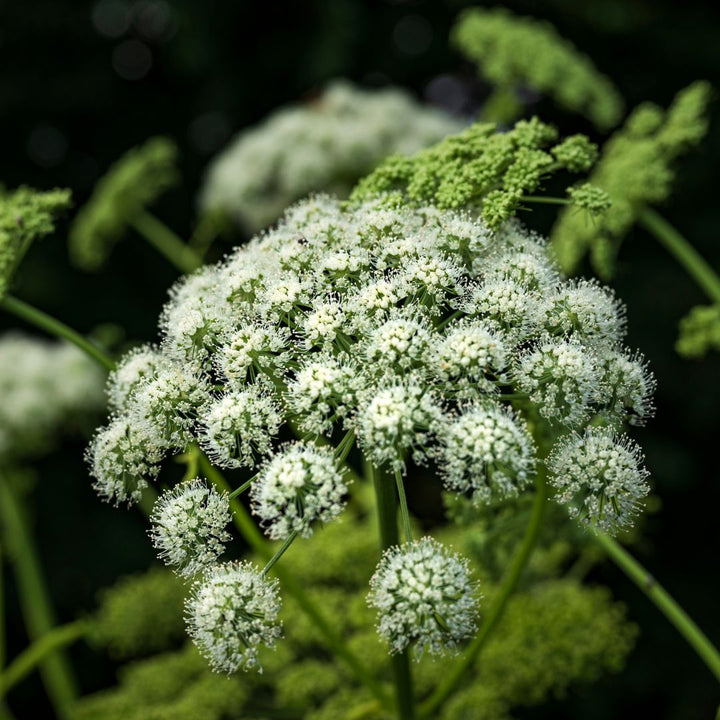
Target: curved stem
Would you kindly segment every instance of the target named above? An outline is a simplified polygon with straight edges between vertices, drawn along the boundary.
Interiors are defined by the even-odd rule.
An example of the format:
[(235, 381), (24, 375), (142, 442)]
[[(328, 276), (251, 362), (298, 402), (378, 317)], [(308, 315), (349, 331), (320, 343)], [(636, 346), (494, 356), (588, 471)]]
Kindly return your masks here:
[(299, 531), (295, 530), (287, 537), (281, 546), (269, 560), (261, 572), (261, 576), (265, 576), (279, 560), (298, 536)]
[(547, 497), (547, 490), (543, 474), (539, 472), (536, 481), (536, 491), (531, 516), (521, 543), (503, 580), (500, 588), (491, 605), (477, 634), (462, 657), (448, 673), (432, 695), (421, 706), (421, 717), (435, 717), (440, 706), (459, 686), (463, 678), (473, 665), (492, 632), (502, 617), (510, 597), (517, 585), (530, 557), (533, 548), (538, 538)]
[[(275, 568), (275, 573), (287, 593), (293, 597), (300, 608), (311, 620), (323, 637), (328, 646), (348, 667), (356, 677), (385, 708), (389, 705), (385, 692), (372, 674), (354, 654), (333, 627), (331, 622), (323, 615), (301, 584), (288, 569), (280, 565)], [(268, 561), (274, 556), (271, 547), (253, 521), (244, 506), (236, 499), (231, 499), (230, 505), (236, 527), (251, 548), (261, 557)], [(199, 454), (199, 462), (203, 474), (221, 490), (228, 491), (229, 485), (223, 476), (210, 462), (204, 454)]]
[(108, 370), (114, 370), (115, 362), (104, 352), (67, 325), (38, 309), (10, 295), (6, 295), (0, 299), (0, 307), (12, 314), (37, 327), (59, 338), (66, 340), (75, 345)]
[[(366, 472), (372, 481), (375, 491), (381, 546), (383, 550), (399, 544), (399, 538), (397, 518), (397, 494), (391, 476), (380, 471), (376, 472), (370, 462), (365, 463)], [(397, 710), (399, 720), (413, 720), (415, 716), (413, 693), (408, 651), (392, 654), (391, 659), (396, 692)]]
[[(2, 527), (4, 541), (12, 558), (27, 634), (31, 640), (38, 640), (50, 632), (55, 624), (52, 608), (39, 561), (22, 509), (5, 477), (0, 473), (0, 523)], [(72, 670), (65, 656), (56, 650), (43, 657), (40, 665), (41, 675), (50, 699), (58, 717), (66, 719), (69, 715), (69, 709), (77, 694)]]
[(715, 302), (720, 302), (720, 277), (707, 262), (677, 230), (652, 208), (645, 206), (638, 213), (638, 223), (651, 233), (685, 269), (688, 273), (709, 297)]
[(643, 592), (658, 608), (691, 646), (720, 683), (720, 654), (704, 633), (662, 586), (658, 584), (654, 577), (618, 543), (608, 536), (600, 532), (596, 532), (595, 536), (598, 542), (618, 566)]
[(84, 621), (77, 621), (68, 624), (55, 627), (39, 638), (19, 655), (12, 662), (0, 676), (0, 700), (15, 685), (23, 679), (50, 655), (61, 648), (71, 645), (86, 634), (88, 626)]
[(232, 500), (240, 495), (248, 489), (257, 478), (259, 474), (256, 474), (244, 483), (234, 490), (230, 492), (228, 497)]
[(130, 221), (130, 225), (139, 233), (159, 252), (180, 271), (187, 274), (191, 273), (202, 265), (202, 260), (197, 253), (162, 222), (149, 212), (141, 212)]

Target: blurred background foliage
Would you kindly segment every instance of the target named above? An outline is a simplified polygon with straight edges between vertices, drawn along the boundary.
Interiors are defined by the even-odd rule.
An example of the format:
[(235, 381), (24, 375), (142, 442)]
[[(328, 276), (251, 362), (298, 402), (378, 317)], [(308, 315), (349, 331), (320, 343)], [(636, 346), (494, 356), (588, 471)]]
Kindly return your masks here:
[[(302, 2), (251, 3), (226, 0), (31, 0), (21, 3), (0, 0), (0, 134), (3, 182), (9, 189), (25, 183), (42, 189), (71, 187), (76, 208), (86, 202), (96, 181), (121, 154), (156, 134), (168, 135), (180, 148), (181, 183), (160, 198), (153, 211), (182, 236), (188, 237), (196, 217), (196, 194), (209, 159), (239, 130), (257, 122), (281, 104), (313, 99), (329, 79), (343, 76), (367, 87), (403, 85), (419, 98), (467, 118), (476, 115), (491, 91), (447, 41), (451, 25), (468, 3), (457, 0), (306, 0)], [(719, 639), (717, 507), (720, 503), (717, 457), (720, 358), (715, 353), (700, 361), (683, 360), (674, 351), (678, 322), (691, 306), (706, 302), (699, 289), (649, 235), (636, 226), (625, 242), (613, 283), (628, 306), (629, 344), (643, 350), (658, 378), (657, 417), (634, 435), (644, 448), (662, 508), (647, 519), (643, 539), (635, 551), (712, 638)], [(700, 77), (720, 86), (720, 8), (713, 3), (636, 0), (548, 0), (541, 2), (503, 2), (515, 12), (545, 19), (593, 60), (623, 94), (629, 109), (648, 99), (666, 108), (677, 91)], [(68, 621), (94, 607), (99, 587), (111, 584), (119, 575), (148, 567), (153, 556), (140, 514), (118, 512), (98, 502), (82, 462), (83, 439), (76, 439), (36, 464), (32, 523), (59, 620)], [(517, 711), (518, 718), (630, 718), (640, 713), (657, 718), (710, 718), (717, 704), (716, 686), (706, 669), (655, 609), (614, 568), (605, 565), (593, 570), (589, 579), (608, 584), (642, 630), (625, 671), (538, 708)], [(105, 270), (90, 276), (70, 267), (65, 218), (56, 233), (33, 246), (18, 276), (14, 292), (86, 333), (107, 322), (124, 328), (125, 336), (114, 335), (117, 342), (155, 338), (157, 316), (176, 271), (136, 235), (117, 245)], [(701, 145), (679, 161), (677, 185), (662, 212), (715, 267), (720, 267), (715, 169), (720, 155), (719, 112), (715, 106), (709, 133)], [(116, 667), (81, 643), (71, 650), (86, 692), (110, 684)], [(581, 132), (600, 138), (590, 122), (563, 112), (549, 100), (528, 95), (529, 109), (567, 134)], [(14, 705), (28, 709), (22, 717), (43, 717), (50, 713), (36, 676), (14, 690)], [(10, 658), (26, 644), (8, 573), (8, 653)], [(532, 211), (532, 226), (548, 232), (554, 212), (542, 208)], [(2, 317), (3, 328), (16, 324)]]

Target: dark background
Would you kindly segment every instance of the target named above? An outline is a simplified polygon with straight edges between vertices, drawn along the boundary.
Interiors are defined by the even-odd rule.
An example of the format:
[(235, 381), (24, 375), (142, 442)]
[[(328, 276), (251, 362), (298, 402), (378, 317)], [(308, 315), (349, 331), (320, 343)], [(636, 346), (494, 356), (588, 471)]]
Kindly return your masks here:
[[(130, 147), (155, 134), (168, 134), (181, 146), (183, 183), (155, 206), (156, 213), (181, 235), (187, 235), (195, 217), (194, 197), (207, 161), (235, 131), (254, 123), (281, 104), (312, 96), (330, 78), (344, 76), (369, 86), (393, 83), (437, 100), (437, 76), (450, 75), (465, 89), (462, 97), (444, 96), (445, 103), (467, 115), (483, 101), (488, 89), (473, 79), (472, 68), (447, 47), (448, 30), (464, 2), (322, 0), (260, 3), (231, 0), (143, 0), (129, 3), (134, 20), (128, 25), (114, 12), (119, 3), (70, 0), (0, 0), (0, 180), (8, 186), (71, 187), (78, 207), (109, 164)], [(693, 363), (681, 359), (672, 351), (678, 319), (693, 305), (707, 300), (653, 239), (637, 229), (626, 239), (615, 287), (628, 306), (629, 345), (645, 352), (659, 380), (656, 418), (634, 435), (644, 448), (662, 509), (647, 519), (645, 539), (636, 554), (716, 642), (720, 643), (718, 604), (718, 467), (720, 360), (717, 355)], [(628, 0), (504, 2), (515, 11), (548, 19), (612, 78), (631, 106), (648, 98), (666, 106), (675, 92), (697, 78), (720, 79), (720, 11), (715, 3)], [(60, 620), (66, 621), (93, 607), (97, 590), (121, 574), (147, 566), (152, 555), (143, 524), (137, 515), (99, 504), (82, 463), (82, 440), (39, 462), (34, 498), (35, 532)], [(657, 720), (714, 718), (720, 691), (711, 674), (653, 606), (609, 564), (590, 577), (610, 585), (643, 630), (626, 672), (574, 692), (562, 702), (516, 714), (529, 718), (635, 718), (640, 712)], [(16, 294), (87, 332), (107, 321), (125, 327), (128, 339), (153, 340), (159, 311), (176, 273), (141, 240), (131, 237), (117, 247), (105, 272), (90, 277), (70, 268), (62, 228), (33, 249), (17, 281)], [(720, 267), (717, 167), (720, 148), (715, 118), (705, 144), (682, 161), (674, 197), (662, 211), (716, 267)], [(110, 683), (112, 668), (80, 645), (72, 651), (86, 692)], [(34, 679), (13, 692), (13, 706), (21, 717), (39, 717), (48, 712)], [(565, 131), (593, 133), (587, 124), (541, 100), (533, 110)], [(24, 646), (17, 608), (10, 598), (10, 657)]]

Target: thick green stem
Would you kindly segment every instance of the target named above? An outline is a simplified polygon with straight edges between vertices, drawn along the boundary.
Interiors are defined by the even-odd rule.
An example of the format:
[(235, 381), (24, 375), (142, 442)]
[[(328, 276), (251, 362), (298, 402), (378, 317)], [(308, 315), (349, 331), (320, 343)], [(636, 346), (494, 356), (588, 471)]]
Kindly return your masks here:
[(13, 661), (0, 676), (0, 701), (9, 690), (29, 674), (49, 656), (64, 647), (71, 645), (87, 633), (87, 624), (81, 620), (64, 625), (55, 627), (38, 639), (21, 653)]
[(716, 303), (720, 303), (720, 277), (707, 262), (677, 230), (652, 208), (645, 206), (638, 213), (638, 223), (651, 233), (685, 269), (688, 273), (709, 297)]
[(644, 567), (638, 562), (617, 542), (605, 534), (598, 532), (594, 535), (598, 542), (618, 566), (642, 591), (658, 608), (685, 639), (696, 652), (720, 683), (720, 654), (704, 633), (678, 604)]
[(45, 331), (61, 339), (66, 340), (75, 345), (108, 370), (114, 370), (115, 362), (105, 353), (74, 330), (60, 321), (38, 309), (10, 295), (7, 295), (0, 299), (0, 305), (4, 310)]
[(536, 480), (536, 492), (531, 515), (524, 536), (491, 606), (488, 610), (477, 634), (462, 657), (446, 675), (433, 694), (421, 705), (420, 712), (422, 718), (435, 717), (440, 706), (458, 687), (475, 662), (482, 649), (503, 615), (510, 597), (517, 586), (539, 535), (547, 497), (547, 490), (543, 474), (539, 473)]
[[(5, 477), (0, 473), (0, 521), (2, 525), (4, 544), (11, 555), (17, 581), (21, 607), (29, 639), (36, 641), (51, 631), (55, 623), (48, 592), (44, 582), (40, 565), (21, 507)], [(57, 650), (44, 657), (40, 665), (41, 675), (58, 718), (69, 718), (69, 709), (77, 695), (75, 681), (67, 658)]]
[[(373, 483), (375, 491), (381, 548), (385, 550), (399, 544), (399, 538), (397, 517), (398, 511), (398, 499), (396, 485), (391, 475), (375, 470), (370, 462), (365, 462), (366, 472)], [(399, 720), (414, 720), (415, 714), (408, 650), (401, 653), (396, 653), (391, 656), (393, 674), (396, 691), (397, 711)]]
[[(355, 676), (383, 706), (387, 707), (389, 702), (384, 691), (372, 674), (354, 654), (333, 627), (332, 623), (322, 613), (300, 583), (287, 568), (277, 565), (274, 571), (285, 591), (292, 596), (302, 611), (307, 615), (324, 638), (329, 648), (345, 663)], [(273, 557), (272, 547), (265, 539), (243, 505), (236, 499), (231, 499), (230, 503), (234, 524), (247, 543), (259, 556), (268, 561)], [(210, 462), (205, 455), (201, 454), (199, 459), (202, 472), (219, 490), (228, 491), (229, 485), (223, 476)]]
[(148, 242), (180, 271), (187, 274), (191, 273), (202, 265), (202, 260), (192, 248), (184, 242), (162, 222), (148, 212), (141, 212), (129, 222)]

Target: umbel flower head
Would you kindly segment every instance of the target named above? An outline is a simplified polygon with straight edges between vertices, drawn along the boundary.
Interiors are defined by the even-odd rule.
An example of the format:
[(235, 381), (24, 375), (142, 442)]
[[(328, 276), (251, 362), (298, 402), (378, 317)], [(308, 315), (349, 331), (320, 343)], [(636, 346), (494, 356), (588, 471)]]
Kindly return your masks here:
[(9, 331), (0, 337), (0, 463), (16, 461), (47, 449), (61, 433), (81, 429), (90, 418), (95, 418), (103, 406), (103, 392), (104, 374), (94, 361), (73, 345), (50, 341)]
[(282, 632), (281, 624), (278, 620), (280, 601), (277, 579), (269, 580), (249, 562), (241, 561), (214, 566), (205, 576), (194, 584), (190, 597), (186, 600), (186, 620), (188, 632), (198, 648), (214, 670), (229, 674), (241, 669), (262, 671), (258, 658), (259, 647), (273, 647)]
[(251, 495), (253, 511), (257, 516), (271, 539), (285, 539), (293, 532), (299, 532), (306, 537), (312, 534), (311, 524), (316, 520), (328, 523), (341, 512), (345, 505), (346, 483), (338, 468), (331, 449), (304, 443), (296, 443), (286, 447), (274, 456), (261, 471), (259, 478), (252, 484)]
[[(534, 479), (537, 454), (525, 423), (549, 422), (559, 443), (567, 432), (582, 432), (589, 423), (620, 427), (627, 421), (640, 424), (652, 410), (653, 381), (641, 356), (624, 348), (625, 319), (622, 306), (610, 291), (595, 283), (563, 280), (542, 239), (511, 220), (495, 231), (463, 212), (429, 206), (395, 206), (382, 196), (349, 205), (323, 195), (308, 199), (291, 208), (276, 227), (241, 247), (223, 261), (180, 280), (162, 314), (160, 343), (129, 354), (112, 376), (109, 389), (115, 412), (108, 427), (98, 432), (88, 454), (100, 494), (117, 502), (137, 500), (143, 487), (156, 476), (164, 456), (196, 441), (222, 467), (242, 466), (257, 475), (252, 485), (252, 509), (272, 539), (310, 533), (314, 521), (329, 522), (343, 510), (345, 486), (331, 450), (312, 440), (320, 434), (333, 446), (347, 436), (376, 467), (405, 474), (410, 463), (433, 465), (448, 489), (469, 495), (477, 503), (518, 494)], [(309, 434), (305, 442), (281, 446), (279, 439), (288, 429)], [(581, 487), (591, 494), (593, 477)], [(600, 474), (601, 466), (590, 464), (587, 470)], [(617, 503), (626, 486), (617, 486)]]
[(0, 299), (4, 296), (15, 272), (34, 239), (51, 234), (55, 227), (55, 218), (71, 205), (70, 190), (59, 189), (43, 192), (26, 187), (21, 187), (10, 192), (0, 187)]
[(364, 90), (346, 81), (335, 80), (312, 102), (280, 108), (258, 127), (241, 132), (209, 167), (200, 202), (206, 211), (223, 213), (248, 231), (255, 232), (275, 221), (290, 204), (313, 191), (327, 191), (346, 196), (355, 182), (391, 153), (410, 154), (460, 130), (463, 122), (436, 108), (424, 107), (399, 88)]
[(635, 517), (642, 506), (642, 500), (649, 490), (646, 480), (648, 473), (641, 465), (642, 453), (636, 444), (626, 436), (618, 438), (612, 429), (601, 427), (589, 427), (583, 435), (573, 434), (564, 437), (556, 446), (547, 461), (550, 483), (557, 489), (557, 500), (566, 505), (571, 516), (613, 534), (632, 526)]
[(224, 544), (232, 538), (225, 527), (232, 520), (227, 495), (219, 493), (199, 477), (184, 482), (163, 493), (155, 505), (150, 517), (151, 525), (150, 536), (160, 558), (184, 577), (191, 577), (216, 561), (224, 549)]
[(523, 87), (551, 95), (563, 108), (586, 115), (599, 129), (607, 129), (617, 124), (623, 113), (623, 99), (611, 81), (594, 67), (590, 59), (557, 33), (550, 24), (530, 18), (515, 16), (504, 7), (490, 8), (473, 8), (463, 12), (452, 31), (451, 39), (454, 45), (469, 59), (475, 62), (481, 75), (502, 91), (513, 92)]
[(475, 629), (478, 600), (469, 577), (467, 562), (427, 535), (418, 541), (392, 547), (385, 552), (370, 583), (371, 590), (367, 602), (378, 611), (378, 633), (388, 643), (391, 653), (400, 653), (412, 644), (416, 649), (418, 658), (425, 651), (434, 654), (442, 654), (448, 650), (455, 650), (458, 643), (472, 634)]

